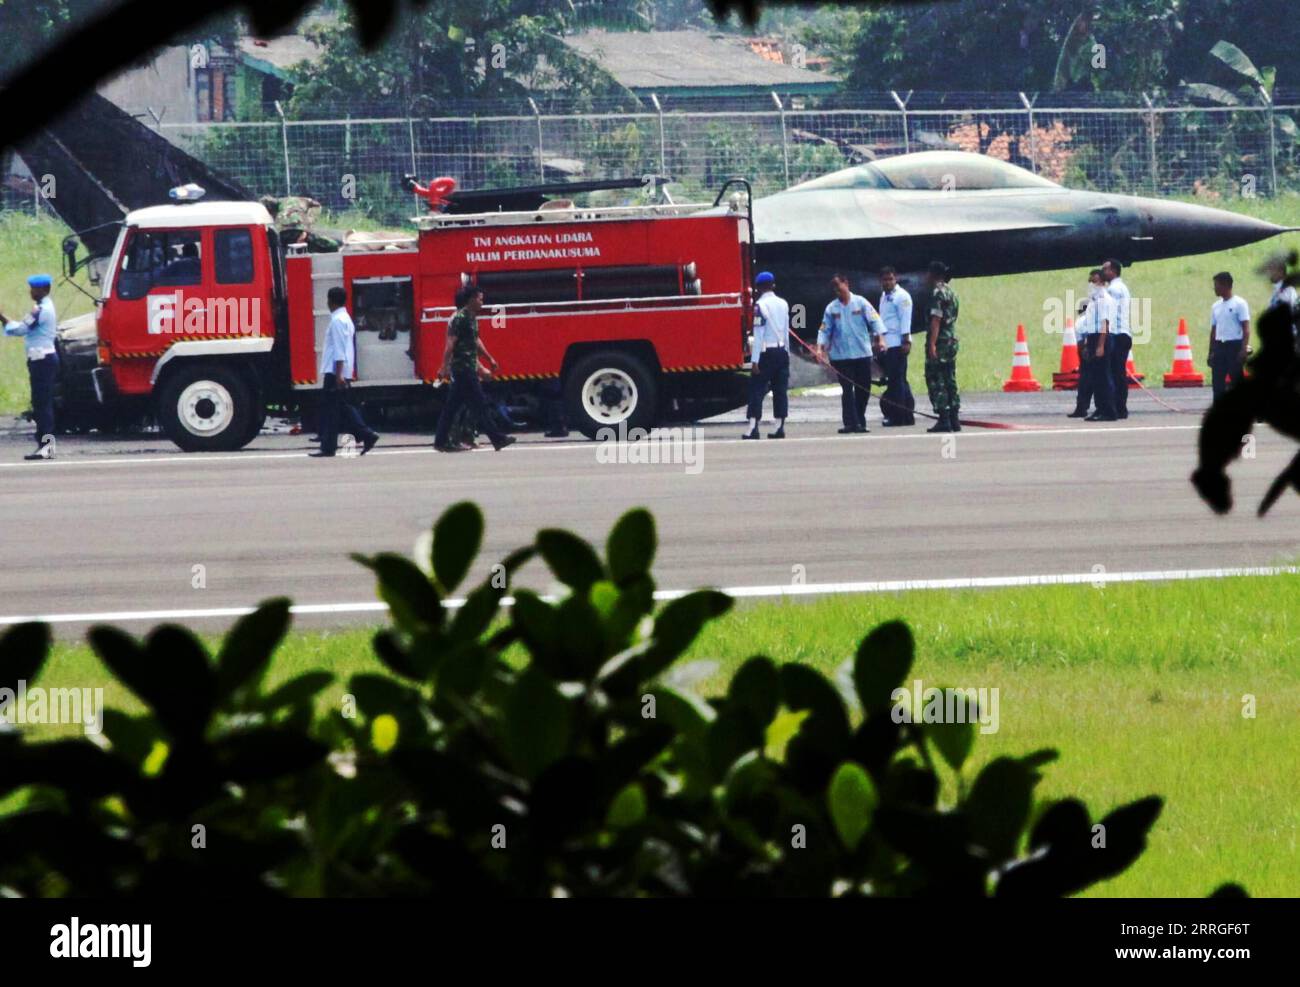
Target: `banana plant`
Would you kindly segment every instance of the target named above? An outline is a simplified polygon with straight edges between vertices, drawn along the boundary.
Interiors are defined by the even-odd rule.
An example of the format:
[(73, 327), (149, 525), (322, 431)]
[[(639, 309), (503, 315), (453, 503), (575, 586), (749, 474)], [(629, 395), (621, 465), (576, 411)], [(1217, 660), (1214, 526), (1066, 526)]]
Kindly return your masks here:
[[(1235, 92), (1211, 83), (1191, 83), (1185, 87), (1188, 95), (1226, 106), (1260, 105), (1265, 106), (1272, 105), (1276, 76), (1276, 67), (1257, 68), (1253, 62), (1238, 46), (1221, 39), (1209, 50), (1211, 55), (1244, 81)], [(1282, 132), (1294, 139), (1297, 135), (1297, 124), (1291, 116), (1284, 114), (1275, 114), (1274, 119)]]

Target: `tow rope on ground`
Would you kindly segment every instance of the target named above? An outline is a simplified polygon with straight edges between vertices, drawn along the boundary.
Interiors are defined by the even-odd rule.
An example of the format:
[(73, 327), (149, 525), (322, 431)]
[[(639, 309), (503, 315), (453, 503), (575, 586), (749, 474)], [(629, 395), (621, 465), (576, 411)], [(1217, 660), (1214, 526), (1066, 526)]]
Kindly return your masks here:
[(1201, 412), (1179, 408), (1165, 401), (1157, 395), (1149, 388), (1137, 376), (1131, 375), (1127, 375), (1129, 381), (1136, 384), (1145, 393), (1158, 404), (1170, 411), (1180, 414), (1189, 414), (1196, 415)]
[[(1050, 429), (1054, 426), (1008, 423), (970, 419), (958, 417), (958, 422), (963, 426), (1000, 430), (1011, 430), (1026, 431)], [(814, 361), (828, 369), (845, 384), (861, 390), (861, 386), (834, 368), (828, 359), (822, 358), (816, 350), (795, 333), (790, 333), (793, 338), (810, 353)], [(935, 421), (939, 420), (937, 415), (916, 409), (908, 409), (881, 395), (878, 399), (883, 407), (887, 405), (910, 415), (917, 415)], [(865, 389), (870, 397), (870, 386)]]

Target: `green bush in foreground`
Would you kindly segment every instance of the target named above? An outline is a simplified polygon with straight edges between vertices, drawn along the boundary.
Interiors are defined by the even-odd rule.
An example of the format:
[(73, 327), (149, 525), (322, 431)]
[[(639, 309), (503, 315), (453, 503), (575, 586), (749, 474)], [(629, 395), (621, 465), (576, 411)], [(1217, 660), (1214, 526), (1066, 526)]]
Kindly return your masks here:
[[(548, 530), (507, 558), (457, 608), (444, 607), (478, 556), (484, 524), (476, 506), (459, 503), (437, 522), (424, 566), (392, 553), (359, 560), (374, 571), (394, 625), (375, 636), (376, 671), (351, 677), (341, 709), (317, 716), (315, 697), (333, 680), (328, 670), (311, 671), (267, 692), (262, 677), (290, 622), (287, 600), (270, 601), (234, 626), (214, 660), (187, 629), (162, 625), (141, 643), (111, 627), (94, 628), (88, 638), (105, 665), (149, 707), (140, 717), (105, 711), (102, 736), (33, 743), (18, 729), (0, 737), (0, 893), (21, 895), (833, 895), (1049, 896), (1074, 893), (1125, 869), (1140, 855), (1162, 801), (1142, 798), (1097, 820), (1074, 798), (1035, 805), (1034, 790), (1053, 750), (994, 760), (972, 778), (961, 772), (975, 738), (976, 725), (896, 723), (894, 690), (912, 674), (913, 640), (904, 623), (886, 623), (869, 633), (835, 683), (808, 667), (754, 656), (734, 676), (725, 695), (705, 701), (667, 683), (664, 676), (705, 624), (732, 606), (725, 594), (699, 590), (655, 608), (649, 567), (656, 547), (653, 520), (644, 510), (625, 514), (609, 536), (604, 559), (568, 531)], [(36, 679), (49, 650), (48, 627), (26, 623), (0, 637), (0, 691)], [(521, 589), (501, 621), (511, 575), (536, 556), (570, 592), (554, 603)]]

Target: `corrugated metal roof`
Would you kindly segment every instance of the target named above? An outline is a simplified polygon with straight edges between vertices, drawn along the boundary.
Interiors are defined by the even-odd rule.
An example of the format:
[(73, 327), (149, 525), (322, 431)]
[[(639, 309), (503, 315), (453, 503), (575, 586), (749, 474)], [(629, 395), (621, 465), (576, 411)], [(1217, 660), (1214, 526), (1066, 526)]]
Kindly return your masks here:
[(747, 38), (700, 31), (625, 32), (592, 31), (565, 37), (564, 41), (573, 50), (596, 62), (622, 85), (630, 89), (668, 91), (673, 89), (746, 86), (760, 87), (827, 86), (839, 82), (834, 76), (770, 60), (752, 49)]

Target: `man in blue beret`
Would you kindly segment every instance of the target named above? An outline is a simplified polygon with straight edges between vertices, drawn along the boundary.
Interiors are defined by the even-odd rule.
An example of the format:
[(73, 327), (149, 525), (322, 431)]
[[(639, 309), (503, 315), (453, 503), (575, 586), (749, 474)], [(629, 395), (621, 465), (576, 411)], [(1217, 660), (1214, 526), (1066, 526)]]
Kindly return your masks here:
[(33, 414), (36, 422), (36, 450), (23, 458), (34, 461), (49, 459), (54, 456), (54, 391), (59, 369), (56, 341), (57, 316), (50, 294), (53, 279), (47, 273), (30, 276), (28, 282), (34, 307), (24, 320), (10, 321), (1, 313), (0, 320), (6, 336), (22, 336), (25, 341), (30, 383)]
[(766, 393), (770, 388), (773, 398), (773, 413), (778, 426), (768, 437), (779, 440), (785, 437), (784, 426), (788, 413), (789, 349), (790, 316), (788, 303), (776, 294), (774, 274), (764, 271), (755, 277), (755, 287), (759, 297), (755, 300), (751, 354), (752, 373), (747, 413), (750, 427), (743, 439), (759, 439), (758, 426)]

